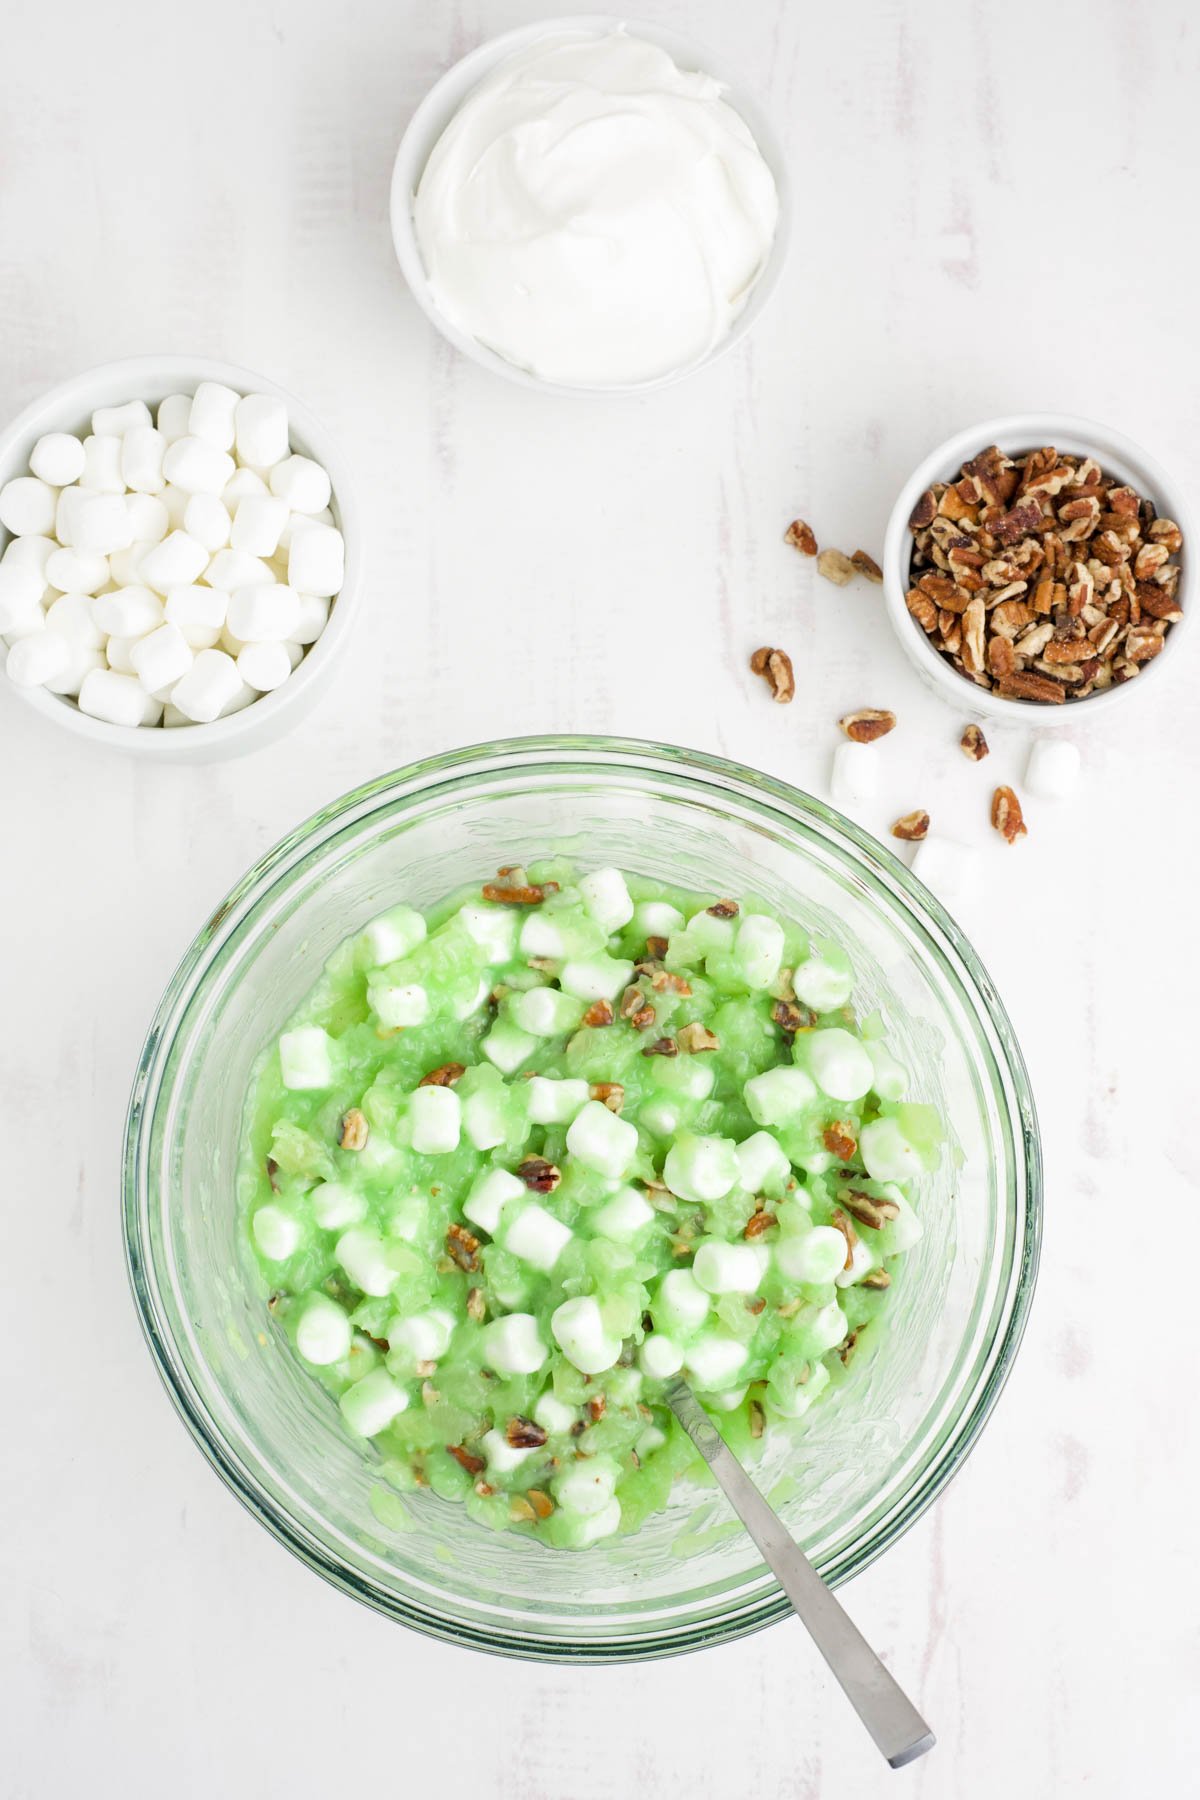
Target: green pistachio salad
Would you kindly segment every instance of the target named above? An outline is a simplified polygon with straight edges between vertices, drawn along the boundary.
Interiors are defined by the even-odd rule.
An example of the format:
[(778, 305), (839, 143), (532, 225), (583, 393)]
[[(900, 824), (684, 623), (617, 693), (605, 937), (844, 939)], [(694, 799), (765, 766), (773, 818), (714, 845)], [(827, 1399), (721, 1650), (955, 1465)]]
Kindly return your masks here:
[(825, 1391), (830, 1405), (851, 1354), (869, 1354), (901, 1255), (920, 1237), (920, 1180), (939, 1163), (943, 1132), (932, 1108), (906, 1100), (909, 1075), (887, 1048), (879, 1018), (855, 1019), (852, 969), (843, 950), (750, 902), (686, 893), (606, 867), (581, 876), (562, 860), (502, 869), (495, 880), (422, 913), (399, 904), (342, 944), (256, 1073), (246, 1117), (239, 1197), (276, 1326), (340, 1408), (347, 1432), (376, 1444), (387, 1480), (463, 1502), (473, 1520), (576, 1548), (639, 1525), (699, 1461), (665, 1403), (665, 1385), (682, 1370), (739, 1454), (753, 1461), (766, 1437), (792, 1430)]

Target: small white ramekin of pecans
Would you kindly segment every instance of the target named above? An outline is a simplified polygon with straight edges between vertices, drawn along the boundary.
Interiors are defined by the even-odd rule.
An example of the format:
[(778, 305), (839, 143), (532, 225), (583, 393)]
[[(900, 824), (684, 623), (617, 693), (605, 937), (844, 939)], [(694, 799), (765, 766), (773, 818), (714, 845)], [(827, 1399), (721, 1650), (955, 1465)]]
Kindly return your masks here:
[(887, 527), (883, 560), (885, 604), (902, 646), (926, 679), (963, 712), (1050, 726), (1062, 723), (1086, 702), (1089, 716), (1144, 691), (1160, 692), (1164, 670), (1178, 664), (1196, 602), (1197, 552), (1186, 495), (1140, 447), (1104, 426), (1062, 415), (1030, 414), (999, 418), (957, 433), (923, 461), (900, 493)]

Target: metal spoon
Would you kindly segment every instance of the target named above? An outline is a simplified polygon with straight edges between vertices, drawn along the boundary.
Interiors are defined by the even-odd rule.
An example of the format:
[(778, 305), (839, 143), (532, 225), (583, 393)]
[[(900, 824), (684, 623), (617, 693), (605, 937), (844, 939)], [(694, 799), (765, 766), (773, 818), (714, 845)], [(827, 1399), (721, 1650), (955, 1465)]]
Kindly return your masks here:
[(928, 1752), (936, 1741), (933, 1733), (835, 1598), (709, 1419), (686, 1381), (681, 1376), (668, 1384), (667, 1398), (676, 1416), (700, 1452), (836, 1678), (891, 1767), (898, 1768)]

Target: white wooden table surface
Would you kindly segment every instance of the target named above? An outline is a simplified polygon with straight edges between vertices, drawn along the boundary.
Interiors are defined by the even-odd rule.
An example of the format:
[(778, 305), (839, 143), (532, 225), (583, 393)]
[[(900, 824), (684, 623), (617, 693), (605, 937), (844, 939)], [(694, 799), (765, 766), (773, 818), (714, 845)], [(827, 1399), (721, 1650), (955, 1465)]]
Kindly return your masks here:
[[(259, 368), (305, 396), (352, 452), (371, 536), (368, 611), (338, 680), (295, 736), (246, 759), (205, 769), (153, 769), (81, 750), (0, 691), (6, 829), (0, 873), (0, 1128), (5, 1176), (0, 1328), (7, 1405), (0, 1507), (0, 1791), (16, 1797), (325, 1795), (347, 1789), (507, 1800), (675, 1799), (858, 1800), (903, 1790), (925, 1800), (1195, 1793), (1200, 1750), (1193, 1225), (1197, 1197), (1195, 912), (1200, 731), (1187, 669), (1169, 705), (1075, 729), (1085, 780), (1068, 808), (1029, 807), (1031, 837), (1011, 851), (987, 830), (984, 792), (1022, 769), (1025, 743), (996, 731), (985, 776), (953, 749), (962, 720), (923, 693), (887, 634), (875, 588), (830, 589), (781, 540), (797, 511), (830, 543), (878, 550), (890, 498), (920, 454), (958, 425), (1024, 407), (1091, 412), (1133, 435), (1189, 480), (1200, 475), (1194, 202), (1200, 26), (1188, 1), (988, 4), (645, 2), (644, 13), (697, 35), (759, 92), (783, 128), (797, 190), (796, 245), (781, 293), (748, 344), (686, 385), (634, 403), (537, 398), (459, 361), (434, 337), (402, 288), (385, 223), (390, 162), (404, 120), (431, 79), (483, 36), (538, 17), (535, 1), (210, 0), (202, 12), (131, 0), (114, 9), (67, 1), (9, 11), (0, 138), (0, 411), (8, 417), (46, 386), (91, 363), (158, 348), (221, 356)], [(498, 1664), (424, 1642), (349, 1604), (276, 1548), (209, 1473), (160, 1392), (128, 1298), (118, 1224), (118, 1145), (128, 1082), (151, 1008), (194, 927), (251, 860), (319, 804), (389, 766), (491, 735), (576, 728), (716, 749), (823, 792), (838, 712), (866, 703), (899, 712), (874, 830), (917, 804), (982, 850), (983, 883), (962, 917), (1005, 994), (1031, 1063), (1047, 1144), (1048, 1217), (1041, 1287), (1017, 1373), (972, 1460), (931, 1514), (845, 1597), (923, 1705), (942, 1740), (934, 1756), (896, 1778), (883, 1770), (795, 1626), (666, 1665), (590, 1673)], [(792, 649), (797, 703), (775, 709), (745, 664), (761, 641)]]

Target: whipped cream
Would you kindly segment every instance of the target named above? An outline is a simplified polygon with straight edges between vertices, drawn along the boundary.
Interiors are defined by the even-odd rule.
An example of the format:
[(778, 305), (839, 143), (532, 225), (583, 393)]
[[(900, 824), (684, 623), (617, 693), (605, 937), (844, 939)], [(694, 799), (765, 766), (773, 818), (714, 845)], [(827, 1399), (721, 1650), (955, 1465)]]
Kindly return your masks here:
[(763, 270), (778, 224), (778, 197), (774, 178), (743, 118), (721, 98), (722, 84), (704, 73), (682, 71), (662, 49), (621, 32), (556, 34), (505, 60), (470, 93), (437, 142), (419, 183), (413, 207), (416, 236), (434, 301), (447, 321), (509, 361), (552, 383), (592, 387), (645, 383), (702, 360), (727, 335)]

